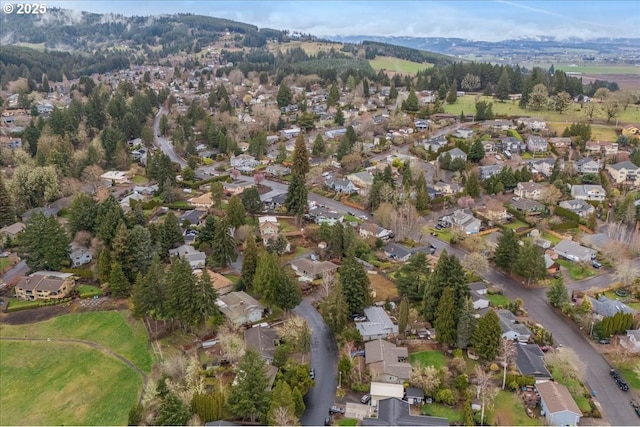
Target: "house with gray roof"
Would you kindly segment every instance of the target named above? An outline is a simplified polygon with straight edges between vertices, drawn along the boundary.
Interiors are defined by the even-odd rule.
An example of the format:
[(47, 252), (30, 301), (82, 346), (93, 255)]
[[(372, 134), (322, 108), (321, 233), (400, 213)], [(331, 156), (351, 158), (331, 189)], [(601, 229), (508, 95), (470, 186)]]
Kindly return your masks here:
[(518, 369), (522, 375), (535, 377), (537, 382), (541, 382), (550, 380), (552, 376), (546, 367), (544, 360), (544, 354), (537, 344), (530, 344), (518, 343), (516, 346), (517, 353), (516, 364)]
[(193, 270), (194, 269), (201, 268), (205, 266), (206, 260), (206, 253), (196, 250), (193, 246), (189, 245), (182, 245), (177, 248), (169, 250), (169, 256), (180, 257), (186, 259), (189, 263)]
[(422, 144), (426, 151), (437, 152), (440, 148), (444, 147), (449, 143), (444, 135), (440, 135), (440, 136), (427, 139), (423, 140)]
[(391, 259), (400, 261), (404, 262), (408, 261), (412, 254), (412, 251), (408, 248), (400, 244), (396, 243), (388, 243), (383, 249), (385, 256)]
[(522, 342), (527, 342), (531, 336), (530, 330), (524, 325), (518, 322), (516, 318), (511, 311), (503, 309), (495, 310), (498, 315), (502, 332), (503, 332), (502, 337), (508, 340), (516, 340)]
[(408, 361), (408, 349), (405, 347), (398, 347), (394, 344), (381, 339), (365, 342), (365, 362), (368, 368), (372, 381), (388, 383), (401, 384), (410, 378), (412, 366)]
[(216, 304), (224, 316), (228, 318), (232, 323), (239, 326), (260, 321), (264, 317), (265, 307), (252, 297), (243, 291), (238, 292), (231, 292), (225, 295), (221, 296), (216, 300)]
[(280, 341), (279, 340), (278, 334), (276, 329), (260, 326), (256, 326), (251, 328), (245, 329), (244, 334), (244, 340), (247, 348), (255, 350), (260, 356), (264, 360), (269, 364), (272, 364), (275, 354), (276, 348)]
[(398, 334), (398, 326), (393, 323), (386, 312), (382, 307), (371, 306), (364, 309), (364, 311), (367, 321), (363, 322), (357, 322), (356, 327), (360, 333), (364, 341), (369, 341), (377, 339), (384, 339)]
[(459, 148), (457, 147), (456, 147), (448, 151), (442, 153), (438, 156), (438, 160), (440, 160), (447, 154), (449, 154), (452, 161), (456, 159), (461, 159), (464, 161), (468, 160), (467, 159), (467, 154)]
[(542, 152), (546, 152), (548, 148), (548, 143), (546, 139), (540, 136), (530, 135), (527, 139), (526, 143), (527, 151), (534, 153)]
[(328, 179), (325, 184), (329, 188), (339, 193), (345, 193), (349, 194), (357, 192), (357, 187), (350, 180), (346, 179)]
[(589, 297), (590, 301), (592, 305), (592, 310), (595, 315), (599, 318), (611, 317), (619, 312), (631, 314), (635, 316), (638, 312), (622, 302), (617, 300), (610, 299), (602, 295), (600, 295), (598, 299), (596, 299)]
[(571, 196), (575, 199), (582, 200), (599, 201), (603, 201), (606, 197), (606, 192), (604, 188), (600, 185), (573, 185), (571, 188)]
[(640, 186), (640, 167), (636, 165), (629, 161), (625, 161), (607, 166), (607, 170), (614, 180), (616, 184), (626, 183), (631, 184), (636, 186)]
[(571, 240), (563, 239), (553, 248), (557, 255), (567, 259), (574, 262), (584, 262), (592, 260), (596, 255), (596, 251), (590, 248), (581, 245)]
[(551, 176), (554, 165), (556, 160), (553, 158), (547, 158), (543, 159), (531, 160), (528, 163), (532, 170), (532, 173), (538, 173), (543, 175), (547, 178)]
[(575, 161), (575, 165), (578, 173), (583, 174), (595, 174), (599, 173), (600, 169), (602, 169), (602, 165), (599, 159), (597, 160), (587, 157)]
[(367, 417), (363, 418), (362, 422), (362, 426), (448, 426), (449, 422), (447, 418), (417, 415), (411, 415), (410, 407), (409, 403), (394, 397), (385, 399), (378, 401), (378, 412), (377, 417), (373, 418)]
[(454, 228), (458, 228), (465, 232), (467, 235), (476, 234), (478, 233), (481, 225), (481, 220), (475, 218), (471, 212), (467, 210), (460, 209), (455, 211), (450, 217), (450, 220)]
[(579, 425), (580, 420), (582, 416), (582, 412), (571, 395), (567, 387), (553, 381), (548, 381), (535, 385), (540, 397), (540, 403), (545, 419), (545, 424), (551, 426), (566, 426), (570, 425), (575, 426)]
[(479, 172), (479, 176), (480, 180), (486, 180), (493, 176), (494, 176), (498, 175), (501, 171), (503, 167), (504, 166), (497, 164), (492, 165), (482, 166), (478, 167)]
[(315, 261), (305, 258), (299, 258), (291, 261), (290, 265), (296, 274), (309, 277), (313, 279), (322, 277), (324, 273), (334, 272), (338, 267), (337, 265), (329, 261)]
[(309, 215), (313, 218), (317, 224), (327, 223), (329, 225), (333, 225), (338, 222), (343, 222), (344, 218), (344, 214), (339, 213), (335, 211), (331, 211), (322, 207), (318, 207), (309, 211)]
[(521, 199), (511, 201), (510, 204), (513, 208), (527, 215), (539, 215), (545, 211), (545, 206), (537, 201), (523, 198), (519, 198)]
[(563, 201), (559, 203), (559, 206), (572, 212), (583, 218), (585, 218), (592, 214), (595, 210), (595, 208), (584, 200), (573, 199), (573, 200)]

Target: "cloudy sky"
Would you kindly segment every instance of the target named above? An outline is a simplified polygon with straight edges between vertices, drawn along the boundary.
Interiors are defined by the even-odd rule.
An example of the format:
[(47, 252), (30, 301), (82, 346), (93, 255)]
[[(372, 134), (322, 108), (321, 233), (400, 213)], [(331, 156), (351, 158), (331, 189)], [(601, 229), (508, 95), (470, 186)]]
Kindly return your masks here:
[(494, 41), (521, 37), (552, 36), (559, 38), (631, 37), (640, 39), (640, 2), (636, 0), (616, 1), (592, 1), (588, 0), (504, 1), (366, 1), (362, 0), (340, 1), (336, 0), (322, 1), (183, 1), (156, 0), (136, 1), (113, 0), (109, 1), (46, 1), (47, 5), (101, 13), (114, 12), (129, 15), (149, 15), (181, 12), (215, 16), (253, 24), (259, 27), (296, 30), (320, 36), (343, 35), (361, 35), (435, 37), (457, 37), (478, 40)]

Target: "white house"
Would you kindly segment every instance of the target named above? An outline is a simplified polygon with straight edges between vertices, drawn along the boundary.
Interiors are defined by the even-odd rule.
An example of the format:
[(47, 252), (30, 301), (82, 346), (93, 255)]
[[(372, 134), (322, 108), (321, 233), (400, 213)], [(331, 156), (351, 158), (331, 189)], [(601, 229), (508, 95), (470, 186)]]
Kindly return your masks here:
[(371, 400), (370, 402), (371, 406), (378, 406), (378, 402), (385, 399), (392, 398), (402, 399), (404, 396), (404, 388), (403, 384), (396, 384), (377, 382), (371, 382), (370, 388), (370, 392)]
[(545, 187), (543, 185), (533, 182), (519, 182), (514, 190), (514, 194), (519, 197), (534, 200), (538, 200), (542, 197), (542, 193)]
[(570, 211), (575, 213), (581, 217), (585, 218), (592, 214), (595, 210), (595, 208), (583, 200), (575, 199), (573, 200), (563, 201), (559, 203), (559, 206)]
[(566, 386), (552, 381), (549, 381), (536, 384), (536, 388), (540, 396), (541, 412), (544, 415), (547, 425), (556, 426), (577, 426), (581, 420), (582, 413), (569, 392)]
[(592, 260), (596, 255), (596, 251), (590, 248), (585, 247), (571, 240), (563, 239), (554, 247), (554, 250), (558, 256), (560, 256), (574, 262), (584, 262)]
[(636, 166), (636, 165), (629, 161), (625, 161), (610, 165), (607, 166), (607, 170), (613, 178), (615, 183), (618, 184), (624, 183), (631, 184), (636, 186), (640, 186), (640, 167)]
[(571, 196), (575, 199), (579, 200), (602, 201), (606, 198), (606, 192), (601, 185), (573, 185), (571, 188)]
[(516, 340), (520, 342), (527, 342), (531, 336), (530, 330), (523, 324), (519, 323), (511, 311), (503, 309), (495, 311), (498, 315), (502, 332), (502, 337), (507, 340)]
[(255, 169), (260, 163), (255, 157), (245, 154), (241, 154), (237, 156), (232, 156), (230, 159), (230, 166), (241, 171), (251, 171)]
[(339, 193), (345, 193), (349, 194), (354, 193), (358, 191), (357, 187), (350, 180), (344, 179), (328, 179), (326, 182), (327, 187)]
[(252, 297), (243, 291), (238, 292), (230, 292), (229, 294), (219, 297), (216, 303), (220, 310), (230, 321), (236, 325), (242, 325), (250, 323), (255, 323), (261, 320), (264, 315), (265, 307)]
[(286, 138), (293, 138), (297, 137), (300, 133), (301, 132), (300, 128), (293, 128), (289, 129), (285, 129), (281, 131), (282, 136)]
[(126, 172), (120, 171), (107, 171), (101, 175), (101, 179), (102, 179), (109, 182), (115, 182), (115, 184), (124, 184), (128, 182), (129, 182), (128, 176), (127, 176)]
[(530, 135), (527, 139), (526, 143), (527, 151), (534, 153), (542, 152), (546, 152), (548, 148), (548, 143), (546, 139), (540, 136)]
[(600, 169), (602, 169), (602, 165), (599, 159), (595, 160), (588, 157), (586, 157), (576, 161), (575, 164), (578, 173), (585, 174), (595, 174), (599, 173)]
[(78, 248), (71, 251), (70, 257), (72, 261), (72, 264), (74, 268), (90, 263), (92, 260), (92, 254), (89, 249), (83, 248)]

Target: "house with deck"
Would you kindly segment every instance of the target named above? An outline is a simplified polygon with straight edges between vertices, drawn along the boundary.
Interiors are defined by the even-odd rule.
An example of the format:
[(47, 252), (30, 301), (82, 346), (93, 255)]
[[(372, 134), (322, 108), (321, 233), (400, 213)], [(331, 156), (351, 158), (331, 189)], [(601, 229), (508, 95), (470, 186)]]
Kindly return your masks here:
[(408, 349), (405, 347), (398, 347), (394, 344), (381, 339), (365, 342), (365, 362), (370, 374), (372, 381), (397, 384), (402, 384), (410, 378), (411, 374), (411, 365), (408, 361)]

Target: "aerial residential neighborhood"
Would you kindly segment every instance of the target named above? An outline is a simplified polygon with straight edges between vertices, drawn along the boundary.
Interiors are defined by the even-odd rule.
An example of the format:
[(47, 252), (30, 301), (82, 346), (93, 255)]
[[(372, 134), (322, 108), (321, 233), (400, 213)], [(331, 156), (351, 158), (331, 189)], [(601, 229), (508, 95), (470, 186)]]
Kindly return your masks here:
[[(324, 39), (298, 31), (269, 29), (212, 16), (155, 12), (146, 18), (45, 7), (48, 18), (15, 15), (3, 2), (0, 57), (0, 397), (0, 425), (636, 425), (640, 409), (640, 82), (623, 74), (601, 72), (592, 78), (565, 65), (570, 49), (552, 51), (564, 61), (515, 59), (485, 60), (461, 51), (455, 56), (381, 42)], [(633, 50), (627, 63), (607, 66), (639, 66)]]

